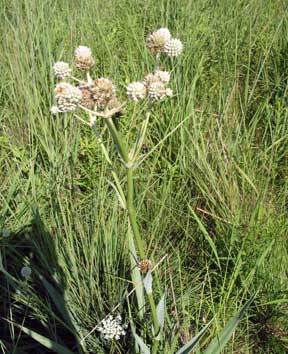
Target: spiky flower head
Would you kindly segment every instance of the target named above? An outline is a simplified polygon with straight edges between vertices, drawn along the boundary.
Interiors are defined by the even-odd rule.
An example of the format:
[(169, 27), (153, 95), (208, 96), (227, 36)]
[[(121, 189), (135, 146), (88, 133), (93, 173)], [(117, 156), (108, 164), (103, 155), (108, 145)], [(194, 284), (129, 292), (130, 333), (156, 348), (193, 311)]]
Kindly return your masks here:
[(32, 273), (32, 271), (30, 267), (26, 266), (22, 267), (20, 272), (22, 277), (24, 278), (28, 278)]
[(175, 57), (179, 56), (182, 52), (183, 50), (183, 46), (182, 42), (179, 39), (173, 38), (166, 42), (166, 43), (164, 47), (164, 52), (170, 57)]
[(161, 82), (152, 82), (148, 89), (148, 96), (151, 100), (153, 102), (157, 101), (161, 101), (167, 97), (168, 96), (172, 96), (172, 91), (170, 88), (166, 88), (165, 84)]
[(147, 40), (147, 46), (150, 50), (151, 52), (155, 54), (159, 53), (163, 51), (166, 43), (170, 40), (171, 36), (170, 31), (166, 28), (161, 28), (156, 31), (155, 31), (148, 35)]
[(81, 100), (82, 95), (80, 89), (68, 83), (64, 82), (61, 83), (57, 84), (55, 88), (55, 97), (56, 99), (59, 112), (70, 112), (75, 111), (77, 107)]
[(154, 74), (150, 73), (145, 76), (144, 82), (146, 87), (148, 87), (154, 82), (161, 82), (165, 84), (169, 82), (170, 80), (170, 73), (166, 71), (157, 70)]
[(147, 90), (145, 84), (142, 82), (132, 82), (127, 86), (127, 90), (126, 92), (129, 99), (135, 102), (137, 102), (140, 100), (144, 99), (147, 93)]
[(150, 269), (151, 271), (152, 266), (152, 262), (150, 260), (146, 259), (145, 260), (141, 260), (138, 265), (139, 267), (140, 272), (143, 273), (147, 273)]
[(80, 85), (79, 88), (81, 92), (82, 95), (81, 100), (81, 105), (89, 109), (91, 109), (95, 106), (95, 102), (93, 98), (93, 95), (91, 91), (91, 85), (87, 84), (89, 85)]
[(5, 239), (6, 238), (10, 237), (11, 233), (10, 230), (6, 229), (3, 229), (2, 231), (2, 235)]
[(116, 116), (121, 116), (123, 111), (121, 107), (121, 103), (119, 101), (116, 96), (114, 97), (108, 102), (107, 107), (109, 110), (118, 109), (117, 114), (116, 112)]
[(61, 61), (57, 62), (53, 65), (53, 67), (54, 75), (58, 78), (63, 79), (70, 76), (72, 71), (68, 63)]
[(58, 106), (53, 106), (50, 108), (50, 112), (55, 115), (55, 114), (59, 113), (59, 109)]
[(92, 94), (92, 97), (95, 103), (100, 109), (104, 109), (109, 105), (110, 101), (114, 100), (116, 95), (116, 90), (115, 86), (111, 80), (106, 78), (101, 78), (94, 80), (92, 86), (91, 84), (90, 90)]
[(114, 319), (112, 315), (109, 315), (109, 316), (102, 320), (101, 322), (96, 328), (101, 334), (102, 337), (106, 340), (114, 340), (112, 339), (119, 340), (121, 335), (123, 337), (126, 333), (125, 329), (128, 327), (126, 325), (122, 325), (122, 319), (120, 315), (119, 315), (115, 318)]
[(155, 75), (158, 79), (160, 81), (163, 83), (168, 83), (170, 80), (170, 73), (166, 71), (157, 70), (155, 73)]
[(86, 46), (79, 46), (75, 51), (75, 62), (76, 66), (79, 70), (86, 71), (90, 69), (95, 63), (95, 61), (93, 57), (92, 58), (92, 53), (90, 48)]

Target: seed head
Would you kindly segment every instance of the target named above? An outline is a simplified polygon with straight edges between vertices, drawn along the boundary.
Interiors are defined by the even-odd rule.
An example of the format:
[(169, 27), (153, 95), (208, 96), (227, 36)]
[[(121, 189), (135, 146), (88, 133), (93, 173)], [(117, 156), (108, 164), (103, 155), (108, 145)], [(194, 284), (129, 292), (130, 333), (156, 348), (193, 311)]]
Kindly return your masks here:
[(26, 266), (25, 266), (21, 268), (21, 272), (20, 272), (22, 277), (25, 278), (27, 278), (31, 275), (32, 271), (30, 267)]
[(153, 74), (151, 73), (146, 75), (144, 81), (144, 82), (147, 88), (148, 87), (154, 82), (161, 82), (165, 84), (169, 82), (170, 80), (170, 76), (169, 72), (158, 70)]
[(178, 39), (173, 38), (166, 42), (166, 43), (164, 47), (164, 52), (170, 57), (175, 57), (179, 56), (182, 52), (183, 50), (183, 46), (182, 42)]
[(127, 90), (126, 92), (129, 99), (135, 102), (137, 102), (145, 98), (147, 91), (147, 90), (144, 83), (142, 82), (132, 82), (127, 86)]
[(92, 87), (89, 85), (80, 85), (79, 88), (82, 94), (81, 101), (81, 105), (89, 109), (92, 109), (95, 105), (95, 101), (94, 101), (92, 93), (90, 89)]
[(70, 68), (68, 63), (61, 61), (57, 62), (56, 62), (53, 67), (54, 75), (58, 78), (63, 79), (70, 76), (72, 71)]
[(92, 56), (91, 49), (85, 46), (79, 46), (75, 51), (75, 62), (76, 66), (79, 70), (86, 71), (90, 69), (95, 63), (95, 61), (93, 57)]
[(156, 31), (151, 33), (147, 38), (147, 46), (150, 50), (151, 52), (155, 54), (159, 53), (163, 51), (166, 43), (170, 40), (171, 36), (170, 31), (166, 28), (161, 28)]
[(166, 71), (157, 70), (155, 73), (155, 75), (158, 79), (160, 81), (163, 83), (168, 83), (170, 80), (170, 73)]
[(2, 232), (2, 236), (5, 238), (10, 237), (11, 233), (10, 230), (6, 229), (3, 229)]
[(170, 88), (166, 88), (164, 84), (161, 82), (153, 82), (149, 87), (148, 92), (148, 96), (151, 100), (153, 102), (157, 101), (161, 101), (167, 97), (172, 95), (172, 91)]
[(150, 269), (151, 271), (152, 266), (152, 262), (149, 260), (148, 259), (140, 261), (138, 265), (139, 267), (140, 272), (143, 273), (147, 273)]
[(121, 316), (119, 315), (114, 319), (112, 315), (110, 315), (101, 321), (101, 322), (96, 328), (101, 334), (102, 337), (106, 340), (114, 340), (112, 339), (119, 340), (120, 336), (124, 336), (126, 333), (124, 329), (128, 328), (127, 327), (127, 326), (121, 324), (122, 320)]
[(90, 90), (92, 94), (92, 97), (95, 103), (100, 109), (104, 109), (109, 105), (110, 101), (114, 100), (116, 96), (116, 89), (113, 83), (110, 79), (104, 78), (101, 78), (94, 80), (92, 86), (91, 84)]
[(53, 106), (50, 108), (50, 112), (54, 115), (58, 113), (59, 113), (59, 109), (58, 106)]
[(64, 82), (61, 83), (57, 84), (55, 90), (55, 97), (56, 99), (59, 112), (70, 112), (75, 111), (77, 107), (81, 100), (82, 95), (80, 89), (68, 83)]

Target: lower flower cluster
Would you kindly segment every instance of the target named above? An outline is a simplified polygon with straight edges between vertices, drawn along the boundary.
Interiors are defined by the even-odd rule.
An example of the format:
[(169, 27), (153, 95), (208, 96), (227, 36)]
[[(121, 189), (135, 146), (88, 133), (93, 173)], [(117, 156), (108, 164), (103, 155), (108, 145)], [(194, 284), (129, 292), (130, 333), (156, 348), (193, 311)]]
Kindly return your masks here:
[(147, 74), (142, 82), (134, 82), (130, 83), (127, 87), (127, 95), (130, 100), (137, 102), (145, 98), (146, 97), (153, 102), (157, 101), (161, 101), (167, 97), (171, 97), (173, 94), (172, 90), (166, 86), (170, 80), (170, 76), (169, 72), (158, 70), (154, 73)]
[(122, 335), (123, 337), (126, 333), (125, 329), (127, 328), (127, 325), (122, 325), (122, 318), (119, 314), (117, 317), (113, 318), (113, 317), (114, 316), (110, 315), (101, 321), (101, 323), (97, 326), (96, 330), (100, 332), (102, 337), (106, 340), (111, 340), (116, 339), (114, 340), (119, 340)]

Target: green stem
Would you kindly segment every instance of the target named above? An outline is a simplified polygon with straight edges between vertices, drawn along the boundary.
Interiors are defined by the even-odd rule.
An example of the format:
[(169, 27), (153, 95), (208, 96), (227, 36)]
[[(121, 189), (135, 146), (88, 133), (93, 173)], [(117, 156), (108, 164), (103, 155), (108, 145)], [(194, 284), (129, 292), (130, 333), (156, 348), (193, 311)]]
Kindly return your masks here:
[(154, 328), (154, 338), (152, 350), (152, 354), (156, 354), (158, 349), (159, 344), (159, 340), (156, 339), (156, 338), (159, 333), (160, 328), (159, 327), (157, 315), (156, 307), (154, 299), (152, 292), (151, 294), (148, 294), (149, 303), (150, 305), (153, 322)]
[(106, 121), (109, 130), (116, 145), (120, 155), (124, 162), (127, 163), (129, 162), (128, 155), (128, 151), (123, 139), (116, 128), (113, 122), (112, 118), (105, 118), (105, 123)]
[(133, 203), (134, 190), (133, 181), (133, 177), (132, 168), (128, 168), (127, 171), (127, 183), (128, 187), (127, 200), (127, 208), (132, 229), (136, 242), (140, 258), (142, 260), (146, 258), (139, 230), (136, 219), (136, 215)]
[(151, 107), (149, 107), (147, 112), (146, 114), (146, 118), (144, 122), (141, 130), (139, 135), (140, 135), (138, 140), (135, 145), (133, 160), (133, 161), (137, 160), (137, 158), (140, 153), (145, 139), (148, 126), (149, 122), (149, 119), (151, 115)]
[[(136, 214), (133, 201), (134, 199), (134, 195), (133, 174), (132, 170), (133, 166), (126, 166), (127, 174), (127, 208), (133, 234), (135, 238), (136, 243), (140, 258), (140, 259), (144, 260), (146, 257), (145, 252), (143, 246), (141, 237), (136, 219)], [(128, 151), (123, 139), (121, 135), (116, 128), (111, 118), (106, 118), (105, 121), (112, 136), (113, 140), (116, 145), (120, 155), (123, 160), (126, 164), (129, 164), (129, 160)], [(155, 336), (159, 333), (159, 325), (157, 317), (156, 307), (154, 298), (152, 294), (148, 294), (148, 297), (152, 316)], [(153, 354), (156, 354), (159, 343), (159, 341), (154, 338), (153, 349)]]
[(116, 187), (118, 191), (120, 196), (121, 196), (122, 202), (125, 206), (126, 208), (126, 198), (124, 193), (120, 182), (117, 174), (114, 169), (113, 164), (110, 158), (107, 150), (98, 131), (97, 130), (95, 123), (92, 127), (93, 130), (96, 136), (97, 140), (108, 163), (111, 169), (111, 173), (114, 179)]

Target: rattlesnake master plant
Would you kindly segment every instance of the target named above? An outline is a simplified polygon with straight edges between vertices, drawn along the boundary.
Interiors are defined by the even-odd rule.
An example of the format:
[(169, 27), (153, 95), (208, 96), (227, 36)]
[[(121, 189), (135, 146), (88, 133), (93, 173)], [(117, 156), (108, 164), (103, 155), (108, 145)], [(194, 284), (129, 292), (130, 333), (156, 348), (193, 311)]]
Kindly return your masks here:
[[(148, 101), (146, 116), (140, 129), (135, 143), (131, 144), (114, 124), (114, 117), (123, 112), (125, 104), (119, 101), (116, 84), (109, 78), (91, 78), (90, 71), (96, 62), (89, 47), (79, 46), (75, 51), (75, 56), (73, 65), (82, 75), (81, 80), (72, 75), (72, 69), (66, 62), (60, 61), (54, 64), (53, 68), (56, 79), (60, 81), (55, 88), (55, 105), (50, 110), (52, 114), (69, 113), (82, 123), (91, 127), (95, 133), (96, 138), (111, 169), (111, 173), (114, 180), (113, 186), (119, 200), (121, 207), (127, 210), (129, 248), (131, 256), (131, 276), (134, 287), (130, 294), (135, 291), (137, 303), (130, 303), (128, 295), (127, 300), (130, 322), (130, 330), (133, 334), (135, 342), (134, 348), (136, 353), (163, 353), (165, 344), (167, 354), (167, 342), (172, 342), (170, 354), (175, 353), (174, 349), (178, 343), (172, 338), (165, 338), (164, 331), (165, 305), (166, 301), (165, 291), (157, 300), (153, 290), (153, 273), (156, 268), (147, 254), (138, 225), (136, 212), (134, 206), (134, 197), (133, 174), (137, 169), (137, 165), (146, 135), (152, 110), (154, 104), (169, 99), (174, 95), (170, 86), (170, 73), (161, 68), (161, 57), (166, 56), (176, 58), (183, 52), (183, 46), (180, 40), (172, 37), (170, 31), (166, 28), (162, 28), (148, 35), (145, 45), (155, 57), (155, 65), (154, 72), (147, 73), (142, 81), (132, 81), (126, 88), (126, 95), (131, 104), (139, 104), (143, 101)], [(121, 324), (122, 317), (118, 315), (115, 319), (110, 312), (81, 340), (82, 344), (95, 330), (100, 334), (100, 338), (105, 339), (105, 346), (110, 341), (121, 341), (127, 332)], [(113, 161), (102, 139), (97, 127), (99, 118), (104, 121), (115, 144), (121, 161), (126, 170), (126, 178), (125, 183), (121, 182), (117, 172), (118, 170), (117, 161)], [(189, 353), (198, 342), (211, 323), (211, 320), (199, 334), (178, 351), (177, 354)], [(147, 329), (147, 316), (151, 314), (150, 332), (144, 336), (144, 313), (145, 315), (145, 325)], [(131, 314), (131, 307), (138, 307), (138, 312), (137, 325)], [(150, 311), (146, 309), (144, 292), (148, 299)]]

